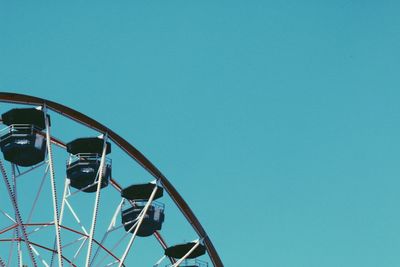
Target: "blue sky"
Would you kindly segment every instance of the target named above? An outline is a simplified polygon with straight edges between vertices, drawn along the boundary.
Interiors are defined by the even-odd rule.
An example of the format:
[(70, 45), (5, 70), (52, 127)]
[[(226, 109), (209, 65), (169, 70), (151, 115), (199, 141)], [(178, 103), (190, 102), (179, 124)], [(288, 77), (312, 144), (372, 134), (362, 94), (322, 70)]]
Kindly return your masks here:
[(399, 193), (400, 182), (399, 102), (400, 32), (399, 3), (395, 1), (116, 1), (57, 2), (43, 1), (13, 3), (0, 0), (0, 91), (24, 93), (46, 98), (65, 104), (99, 120), (130, 141), (161, 169), (187, 200), (210, 235), (226, 266), (273, 266), (277, 267), (400, 266), (400, 236)]

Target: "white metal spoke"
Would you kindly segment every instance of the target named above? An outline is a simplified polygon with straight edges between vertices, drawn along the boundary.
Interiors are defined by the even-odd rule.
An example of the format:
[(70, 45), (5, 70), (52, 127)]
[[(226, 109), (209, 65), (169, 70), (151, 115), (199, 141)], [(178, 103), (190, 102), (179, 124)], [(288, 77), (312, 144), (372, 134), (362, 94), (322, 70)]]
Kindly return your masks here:
[(79, 238), (68, 243), (63, 245), (63, 248), (66, 248), (81, 241), (82, 239), (86, 239), (86, 237), (84, 236), (80, 237)]
[(73, 196), (81, 192), (82, 192), (87, 189), (92, 187), (93, 186), (98, 184), (99, 182), (100, 181), (97, 181), (93, 182), (93, 183), (86, 186), (80, 189), (76, 190), (75, 191), (70, 193), (68, 196), (68, 197)]
[(31, 247), (33, 251), (36, 255), (46, 267), (49, 267), (49, 265), (41, 256), (36, 249), (32, 246)]
[(105, 266), (106, 267), (112, 266), (117, 264), (118, 263), (117, 259), (116, 261), (110, 263)]
[[(122, 242), (130, 233), (130, 232), (133, 228), (137, 226), (138, 222), (138, 220), (136, 220), (136, 221), (131, 227), (114, 245), (110, 250), (110, 252), (113, 252)], [(100, 267), (103, 262), (109, 257), (109, 254), (106, 254), (96, 266), (99, 267)], [(122, 224), (121, 227), (123, 226)]]
[(200, 240), (198, 240), (194, 246), (180, 259), (171, 267), (176, 267), (183, 262), (186, 258), (190, 256), (190, 255), (200, 244)]
[[(69, 186), (69, 180), (67, 179), (65, 179), (63, 194), (62, 198), (60, 214), (59, 215), (59, 225), (61, 225), (63, 220), (64, 213), (66, 201), (66, 198)], [(51, 266), (53, 266), (54, 258), (54, 252), (52, 255), (51, 262)], [(55, 248), (57, 244), (55, 239), (54, 245), (54, 249)], [(61, 246), (61, 248), (64, 248), (66, 246)]]
[[(112, 253), (122, 242), (130, 233), (134, 228), (138, 225), (139, 219), (144, 213), (144, 208), (139, 214), (137, 218), (133, 220), (120, 225), (121, 226), (116, 227), (113, 229), (108, 232), (110, 232), (114, 231), (120, 228), (125, 227), (123, 226), (131, 223), (134, 222), (134, 224), (130, 227), (128, 231), (126, 231), (122, 237), (118, 240), (110, 250)], [(102, 259), (96, 266), (101, 266), (105, 259), (109, 257), (109, 256), (107, 253)]]
[(28, 235), (32, 235), (32, 234), (37, 232), (42, 229), (50, 226), (54, 224), (54, 222), (48, 222), (50, 223), (45, 223), (42, 225), (29, 232), (28, 231)]
[(118, 215), (121, 211), (123, 203), (124, 203), (124, 199), (122, 199), (118, 206), (117, 207), (117, 208), (113, 216), (109, 226), (107, 230), (108, 231), (109, 231), (113, 228), (114, 228), (116, 224), (116, 220)]
[(99, 202), (100, 198), (101, 186), (103, 177), (103, 173), (105, 168), (105, 163), (107, 147), (107, 133), (103, 136), (104, 140), (103, 149), (99, 168), (98, 177), (98, 181), (96, 193), (95, 202), (93, 212), (91, 228), (89, 236), (88, 244), (88, 248), (85, 267), (88, 267), (90, 262), (91, 255), (92, 249), (93, 238), (95, 231)]
[(116, 219), (121, 210), (124, 200), (122, 199), (116, 209), (112, 218), (109, 226), (107, 230), (101, 240), (96, 250), (92, 260), (90, 264), (90, 267), (93, 263), (94, 265), (95, 260), (99, 253), (101, 246), (102, 245), (103, 245), (107, 238), (110, 233), (115, 229)]
[(78, 249), (74, 255), (73, 259), (71, 261), (70, 266), (74, 265), (73, 264), (73, 263), (81, 252), (84, 245), (88, 239), (88, 238), (85, 237), (85, 238)]
[[(18, 227), (15, 232), (17, 240), (17, 244), (18, 262), (19, 266), (21, 266), (23, 265), (22, 248), (21, 246), (20, 231)], [(15, 170), (17, 170), (19, 174), (21, 173), (17, 165), (13, 164), (11, 164), (11, 168), (13, 181), (13, 188), (14, 198), (17, 204), (17, 182), (16, 177)], [(15, 217), (17, 216), (15, 212)]]
[(63, 220), (64, 213), (65, 209), (66, 200), (69, 186), (69, 179), (66, 178), (65, 180), (63, 194), (61, 208), (60, 212), (59, 223), (62, 224)]
[(19, 234), (19, 230), (17, 227), (16, 232), (16, 237), (18, 238), (17, 247), (18, 262), (18, 266), (21, 267), (23, 266), (23, 261), (22, 248)]
[(56, 253), (55, 253), (57, 248), (56, 245), (57, 247), (56, 237), (53, 243), (53, 251), (51, 256), (50, 265), (52, 267), (53, 267), (54, 263), (54, 258)]
[(27, 233), (23, 224), (21, 215), (19, 211), (18, 205), (15, 198), (5, 170), (2, 162), (0, 159), (0, 170), (2, 174), (4, 181), (6, 185), (9, 196), (16, 214), (16, 219), (20, 229), (21, 229), (27, 249), (29, 253), (28, 253), (31, 259), (32, 263), (35, 267), (37, 266), (35, 259), (35, 258), (31, 249)]
[[(13, 251), (14, 243), (16, 242), (11, 242), (10, 247), (9, 254), (7, 262), (7, 266), (10, 266), (11, 261), (14, 250)], [(13, 238), (15, 238), (16, 234), (16, 229), (14, 229), (13, 234)]]
[(59, 267), (63, 266), (62, 252), (61, 243), (60, 228), (59, 224), (57, 196), (55, 178), (54, 168), (53, 165), (52, 146), (51, 142), (50, 127), (49, 120), (47, 114), (47, 109), (45, 105), (44, 107), (44, 115), (46, 130), (46, 143), (47, 147), (48, 157), (50, 172), (50, 176), (52, 192), (53, 210), (54, 216), (54, 220), (57, 248)]
[(161, 263), (166, 257), (166, 255), (164, 255), (152, 266), (154, 267), (158, 267)]
[[(111, 233), (125, 226), (127, 223), (123, 223), (125, 224), (122, 224), (111, 229), (108, 233)], [(137, 219), (135, 220), (131, 220), (133, 221), (127, 222), (129, 223), (137, 221)]]
[(123, 264), (129, 251), (130, 250), (135, 238), (138, 231), (149, 208), (154, 198), (158, 188), (157, 184), (156, 184), (149, 199), (146, 204), (143, 210), (143, 214), (140, 216), (137, 227), (136, 227), (134, 232), (122, 257), (121, 258), (119, 265), (119, 267), (121, 267)]
[(7, 213), (1, 209), (0, 208), (0, 213), (1, 213), (7, 218), (13, 222), (16, 223), (16, 221)]
[[(138, 224), (139, 218), (140, 218), (145, 215), (144, 210), (144, 209), (139, 213), (138, 217), (133, 220), (126, 222), (110, 230), (109, 233), (110, 233), (125, 226), (126, 225), (134, 222), (134, 224), (130, 227), (128, 231), (126, 231), (122, 237), (118, 240), (110, 250), (110, 252), (113, 252), (122, 242), (130, 233)], [(107, 253), (96, 266), (99, 267), (100, 267), (103, 262), (110, 256)], [(129, 203), (131, 203), (130, 200)]]
[(79, 224), (82, 230), (85, 234), (89, 235), (86, 229), (82, 224), (79, 218), (70, 204), (68, 200), (65, 200), (65, 202), (68, 208), (78, 224)]
[(34, 211), (38, 200), (42, 191), (43, 186), (48, 173), (49, 165), (47, 165), (45, 172), (42, 178), (41, 183), (40, 182), (39, 188), (34, 200), (30, 211), (28, 216), (27, 223), (29, 223), (31, 221), (33, 214)]
[[(92, 259), (90, 263), (90, 267), (91, 266), (95, 263), (95, 259), (96, 259), (99, 253), (100, 249), (100, 245), (99, 245), (96, 250)], [(110, 232), (106, 232), (101, 241), (100, 244), (103, 244), (108, 236)]]
[[(17, 244), (18, 252), (17, 250), (18, 256), (18, 266), (21, 267), (23, 266), (23, 259), (22, 252), (21, 243), (20, 240)], [(18, 232), (18, 228), (17, 231), (17, 237), (19, 236)]]

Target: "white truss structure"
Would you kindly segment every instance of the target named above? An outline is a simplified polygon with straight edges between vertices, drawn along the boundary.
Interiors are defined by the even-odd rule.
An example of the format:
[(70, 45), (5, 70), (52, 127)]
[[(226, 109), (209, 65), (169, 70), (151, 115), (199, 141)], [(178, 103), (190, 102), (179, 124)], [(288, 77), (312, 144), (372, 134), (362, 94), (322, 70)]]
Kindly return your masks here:
[[(79, 266), (91, 267), (114, 266), (123, 267), (130, 253), (134, 253), (133, 245), (144, 219), (156, 196), (158, 187), (163, 185), (156, 179), (154, 188), (149, 198), (137, 218), (130, 222), (123, 224), (118, 221), (124, 203), (135, 207), (135, 202), (127, 200), (122, 198), (113, 211), (112, 216), (106, 218), (109, 222), (107, 229), (97, 233), (97, 226), (99, 218), (99, 208), (103, 204), (101, 196), (103, 178), (105, 173), (108, 136), (107, 132), (103, 133), (103, 145), (99, 168), (94, 183), (80, 189), (71, 188), (70, 180), (64, 175), (56, 177), (56, 171), (53, 148), (65, 149), (65, 145), (52, 141), (57, 139), (51, 135), (51, 128), (47, 113), (47, 107), (41, 107), (45, 115), (45, 128), (43, 133), (46, 141), (46, 156), (45, 160), (31, 167), (22, 168), (12, 163), (8, 169), (0, 158), (0, 170), (11, 206), (4, 210), (0, 205), (0, 222), (8, 223), (0, 229), (0, 244), (9, 244), (6, 256), (0, 256), (0, 266), (44, 266), (48, 267)], [(18, 190), (21, 184), (25, 182), (24, 177), (37, 176), (37, 190), (31, 189), (30, 203), (22, 203), (25, 192)], [(42, 222), (37, 219), (42, 211), (38, 208), (46, 197), (49, 210), (51, 209), (52, 217), (46, 217)], [(200, 244), (200, 238), (189, 252), (181, 259), (176, 260), (170, 259), (173, 267), (178, 267)], [(63, 177), (62, 195), (59, 202), (57, 190), (58, 177)], [(73, 199), (81, 197), (85, 195), (85, 199), (92, 198), (92, 202), (74, 204)], [(159, 266), (167, 257), (163, 255), (155, 255), (155, 259), (159, 258), (153, 266)], [(158, 231), (155, 236), (165, 250), (166, 246)], [(92, 194), (84, 193), (87, 188), (96, 186), (96, 191)], [(114, 181), (109, 182), (119, 193), (122, 188)], [(123, 230), (123, 234), (120, 233), (126, 224), (133, 224), (128, 231)], [(47, 240), (51, 239), (52, 244), (47, 244), (41, 239), (42, 235)], [(85, 205), (85, 214), (82, 214), (82, 205)], [(26, 206), (22, 212), (21, 204)], [(89, 216), (90, 224), (86, 223)]]

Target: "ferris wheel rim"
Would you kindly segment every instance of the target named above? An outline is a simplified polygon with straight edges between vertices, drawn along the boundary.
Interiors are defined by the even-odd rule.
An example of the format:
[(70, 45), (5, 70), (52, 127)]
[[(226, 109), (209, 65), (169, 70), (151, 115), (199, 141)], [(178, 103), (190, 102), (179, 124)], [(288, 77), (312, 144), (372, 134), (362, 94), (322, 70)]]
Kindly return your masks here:
[(223, 267), (223, 263), (210, 238), (190, 207), (172, 184), (160, 170), (136, 148), (126, 140), (112, 130), (96, 120), (76, 110), (56, 102), (41, 98), (29, 95), (6, 92), (0, 92), (0, 102), (16, 104), (34, 105), (47, 106), (45, 107), (61, 115), (104, 134), (107, 133), (109, 139), (113, 141), (117, 145), (128, 155), (137, 162), (155, 178), (160, 181), (164, 188), (185, 217), (192, 227), (203, 241), (205, 247), (214, 266), (219, 267)]

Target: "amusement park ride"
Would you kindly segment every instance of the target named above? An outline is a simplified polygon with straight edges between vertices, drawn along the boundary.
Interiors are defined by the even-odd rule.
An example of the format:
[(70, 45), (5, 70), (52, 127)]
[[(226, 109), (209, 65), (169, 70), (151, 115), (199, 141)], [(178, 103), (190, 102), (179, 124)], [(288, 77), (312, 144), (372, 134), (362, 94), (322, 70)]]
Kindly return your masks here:
[[(0, 133), (0, 148), (4, 159), (0, 158), (0, 169), (3, 182), (0, 203), (0, 266), (138, 266), (205, 267), (209, 265), (223, 267), (223, 264), (209, 237), (189, 206), (170, 182), (145, 156), (123, 138), (107, 127), (82, 113), (55, 102), (27, 95), (0, 92), (1, 124), (3, 129)], [(168, 246), (162, 230), (165, 219), (165, 205), (157, 201), (167, 195), (192, 228), (196, 240)], [(129, 157), (132, 163), (148, 172), (155, 180), (142, 183), (131, 183), (126, 186), (112, 174), (112, 147)], [(52, 121), (55, 116), (74, 122), (97, 133), (99, 136), (84, 137), (76, 136), (70, 142), (63, 142), (63, 136), (53, 136)], [(154, 236), (158, 255), (142, 249), (137, 251), (133, 245), (136, 238), (146, 239)], [(64, 152), (63, 175), (56, 171), (57, 159)], [(145, 264), (136, 260), (140, 254), (154, 260)], [(113, 212), (109, 216), (99, 215), (102, 207), (106, 207)], [(113, 192), (103, 197), (103, 190)], [(110, 209), (114, 200), (116, 205)], [(73, 128), (68, 131), (74, 133)], [(106, 220), (106, 227), (102, 226)]]

